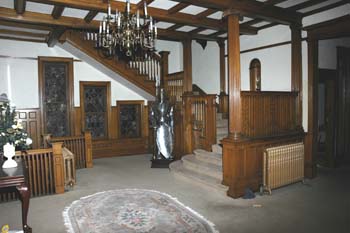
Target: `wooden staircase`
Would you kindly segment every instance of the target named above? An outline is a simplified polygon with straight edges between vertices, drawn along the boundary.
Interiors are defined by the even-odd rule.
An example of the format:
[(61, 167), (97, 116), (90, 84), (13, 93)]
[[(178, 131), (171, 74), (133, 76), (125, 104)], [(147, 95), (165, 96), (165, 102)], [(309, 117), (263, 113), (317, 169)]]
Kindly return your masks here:
[[(78, 57), (85, 57), (87, 56), (92, 59), (96, 62), (99, 63), (98, 66), (102, 66), (115, 73), (123, 78), (122, 84), (126, 84), (127, 87), (133, 86), (142, 90), (147, 93), (151, 96), (155, 96), (155, 81), (157, 76), (160, 76), (161, 72), (161, 56), (155, 53), (149, 56), (143, 61), (134, 61), (127, 63), (122, 60), (118, 60), (115, 58), (107, 58), (103, 56), (99, 50), (94, 47), (95, 45), (94, 41), (84, 40), (82, 33), (76, 31), (68, 30), (61, 38), (62, 48), (70, 52)], [(74, 52), (74, 48), (78, 50)], [(130, 88), (134, 90), (136, 89)]]
[(222, 164), (222, 148), (220, 140), (227, 136), (228, 132), (228, 119), (222, 119), (222, 114), (217, 112), (216, 118), (217, 144), (212, 145), (212, 152), (207, 151), (202, 149), (198, 149), (194, 150), (192, 154), (185, 155), (181, 159), (170, 164), (170, 168), (171, 172), (176, 178), (180, 178), (189, 182), (194, 183), (208, 189), (216, 191), (225, 195), (228, 189), (228, 187), (221, 184), (223, 179)]

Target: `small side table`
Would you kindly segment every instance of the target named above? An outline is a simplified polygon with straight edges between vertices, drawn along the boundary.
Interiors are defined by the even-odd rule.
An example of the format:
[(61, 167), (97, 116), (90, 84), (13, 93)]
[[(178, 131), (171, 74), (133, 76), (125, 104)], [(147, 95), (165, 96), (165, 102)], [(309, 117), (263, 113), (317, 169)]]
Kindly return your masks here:
[(30, 190), (28, 180), (28, 174), (27, 169), (23, 161), (19, 161), (21, 162), (18, 162), (18, 166), (16, 168), (4, 169), (2, 167), (2, 161), (0, 164), (0, 189), (9, 188), (14, 188), (18, 191), (19, 195), (22, 205), (22, 224), (24, 233), (31, 233), (32, 229), (27, 225), (27, 218), (29, 206), (30, 194)]

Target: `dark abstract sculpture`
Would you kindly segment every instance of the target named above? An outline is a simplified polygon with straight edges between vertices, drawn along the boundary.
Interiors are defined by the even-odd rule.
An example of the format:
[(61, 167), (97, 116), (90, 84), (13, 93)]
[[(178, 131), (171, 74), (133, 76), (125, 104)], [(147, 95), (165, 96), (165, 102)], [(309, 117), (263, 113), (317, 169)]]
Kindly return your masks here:
[(174, 145), (174, 113), (173, 115), (174, 108), (166, 94), (164, 89), (160, 87), (159, 82), (157, 82), (157, 90), (156, 101), (152, 104), (151, 108), (150, 117), (150, 122), (151, 126), (154, 130), (154, 149), (152, 161), (152, 167), (158, 168), (161, 167), (168, 167), (170, 162), (174, 159), (172, 154)]

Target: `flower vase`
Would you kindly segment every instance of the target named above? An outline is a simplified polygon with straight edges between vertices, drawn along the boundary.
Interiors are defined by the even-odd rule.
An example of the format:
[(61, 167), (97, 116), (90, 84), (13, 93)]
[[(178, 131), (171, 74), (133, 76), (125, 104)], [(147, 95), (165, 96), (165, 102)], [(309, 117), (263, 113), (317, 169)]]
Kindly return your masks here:
[(13, 158), (15, 155), (15, 148), (14, 144), (6, 143), (3, 147), (3, 156), (7, 158), (7, 160), (3, 163), (2, 168), (12, 168), (17, 167), (17, 163)]

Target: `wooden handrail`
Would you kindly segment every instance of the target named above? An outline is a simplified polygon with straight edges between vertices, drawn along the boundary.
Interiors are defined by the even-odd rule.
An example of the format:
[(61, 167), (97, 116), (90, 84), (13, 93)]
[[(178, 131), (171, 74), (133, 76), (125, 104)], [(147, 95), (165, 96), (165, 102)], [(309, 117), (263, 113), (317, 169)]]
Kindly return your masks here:
[(183, 115), (184, 143), (185, 141), (184, 150), (185, 153), (192, 153), (194, 149), (200, 148), (211, 151), (211, 146), (216, 143), (216, 105), (215, 101), (216, 99), (216, 95), (209, 95), (201, 96), (189, 94), (183, 96)]
[(64, 146), (66, 147), (74, 154), (76, 163), (75, 162), (76, 166), (77, 169), (84, 168), (91, 168), (93, 167), (92, 156), (92, 140), (91, 133), (87, 131), (83, 135), (75, 136), (60, 137), (48, 138), (49, 142), (63, 142)]

